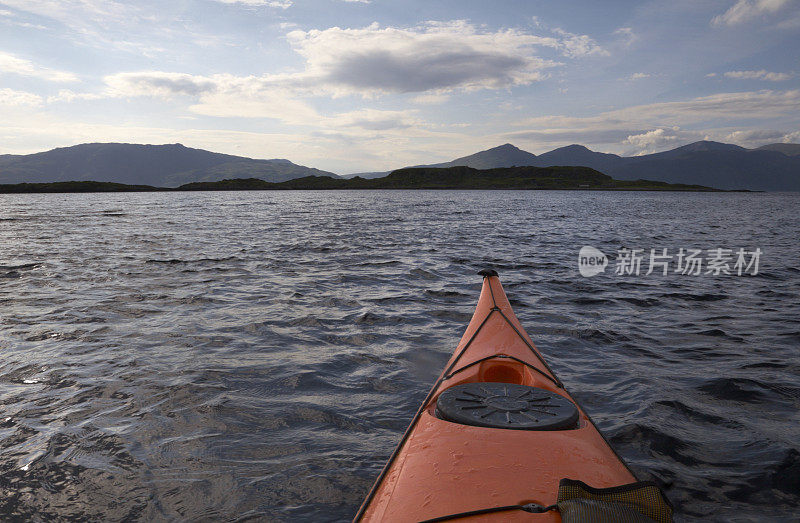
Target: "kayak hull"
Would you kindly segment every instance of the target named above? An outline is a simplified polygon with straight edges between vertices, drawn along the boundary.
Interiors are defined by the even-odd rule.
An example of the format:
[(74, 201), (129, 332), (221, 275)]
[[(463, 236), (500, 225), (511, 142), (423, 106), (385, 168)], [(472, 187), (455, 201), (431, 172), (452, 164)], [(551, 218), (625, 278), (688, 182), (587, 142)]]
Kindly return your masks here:
[[(548, 507), (556, 502), (560, 480), (564, 478), (576, 479), (598, 488), (620, 485), (635, 481), (635, 477), (610, 447), (586, 414), (569, 394), (548, 366), (516, 318), (496, 274), (484, 277), (481, 295), (471, 322), (455, 351), (357, 515), (356, 521), (420, 521), (452, 514), (501, 506), (533, 503)], [(576, 405), (579, 415), (576, 427), (564, 430), (513, 430), (466, 425), (441, 419), (436, 414), (436, 402), (440, 394), (453, 386), (477, 382), (498, 382), (536, 387), (562, 396)], [(479, 516), (484, 521), (561, 521), (557, 511), (534, 514), (521, 511), (507, 511)]]

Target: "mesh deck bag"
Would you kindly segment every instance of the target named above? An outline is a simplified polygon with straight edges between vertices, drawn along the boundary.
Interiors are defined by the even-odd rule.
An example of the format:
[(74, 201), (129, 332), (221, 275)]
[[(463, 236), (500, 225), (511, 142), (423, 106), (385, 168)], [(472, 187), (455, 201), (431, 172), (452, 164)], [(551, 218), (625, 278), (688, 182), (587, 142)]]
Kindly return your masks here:
[(607, 488), (594, 488), (578, 480), (562, 479), (559, 485), (557, 505), (564, 523), (673, 523), (673, 508), (658, 486), (652, 482), (638, 482)]

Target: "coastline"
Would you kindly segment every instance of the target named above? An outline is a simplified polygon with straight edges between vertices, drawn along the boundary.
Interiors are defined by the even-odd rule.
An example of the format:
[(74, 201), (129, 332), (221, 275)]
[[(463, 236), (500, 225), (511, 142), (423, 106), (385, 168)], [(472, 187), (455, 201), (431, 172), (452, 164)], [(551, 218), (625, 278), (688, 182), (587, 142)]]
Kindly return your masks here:
[(271, 190), (566, 190), (707, 192), (732, 192), (700, 185), (678, 184), (648, 180), (617, 180), (591, 168), (581, 167), (514, 167), (480, 170), (467, 167), (452, 167), (448, 168), (410, 168), (397, 170), (385, 177), (369, 179), (357, 177), (347, 179), (324, 176), (308, 176), (280, 182), (269, 182), (256, 178), (235, 178), (209, 182), (193, 182), (174, 187), (160, 187), (96, 181), (76, 181), (6, 184), (0, 184), (0, 194), (31, 193), (135, 192), (231, 191)]

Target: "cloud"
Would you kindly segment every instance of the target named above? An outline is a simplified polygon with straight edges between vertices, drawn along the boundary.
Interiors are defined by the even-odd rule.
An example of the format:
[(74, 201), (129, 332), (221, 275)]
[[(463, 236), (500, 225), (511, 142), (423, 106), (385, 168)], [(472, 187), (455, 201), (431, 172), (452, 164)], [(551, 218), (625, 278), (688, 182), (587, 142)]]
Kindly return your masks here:
[(583, 52), (587, 44), (570, 36), (561, 40), (527, 34), (514, 30), (484, 33), (465, 21), (431, 22), (413, 28), (381, 28), (377, 23), (362, 29), (343, 29), (336, 27), (323, 30), (293, 31), (287, 35), (288, 41), (307, 62), (302, 76), (307, 82), (342, 95), (355, 93), (370, 96), (375, 94), (455, 90), (499, 89), (530, 84), (544, 78), (542, 70), (557, 65), (534, 54), (537, 46), (557, 47), (570, 54)]
[(375, 131), (384, 131), (392, 129), (406, 129), (422, 123), (411, 117), (411, 111), (385, 111), (370, 109), (364, 109), (338, 115), (329, 121), (336, 126), (347, 127), (354, 127), (366, 130)]
[(578, 57), (595, 55), (608, 56), (608, 52), (596, 43), (592, 38), (587, 35), (579, 35), (565, 31), (559, 28), (557, 28), (552, 31), (561, 37), (558, 44), (554, 46), (562, 51), (565, 56), (572, 57)]
[(322, 118), (312, 107), (300, 100), (294, 99), (290, 93), (277, 91), (251, 92), (235, 88), (217, 92), (203, 94), (197, 103), (190, 106), (189, 110), (194, 113), (207, 116), (234, 118), (262, 118), (275, 119), (291, 125), (316, 125), (321, 124)]
[(795, 143), (800, 142), (800, 131), (793, 131), (795, 132), (791, 132), (787, 133), (782, 137), (781, 142), (786, 143)]
[[(386, 94), (421, 93), (413, 103), (442, 103), (451, 92), (485, 89), (503, 89), (533, 83), (546, 77), (544, 70), (560, 64), (539, 57), (535, 51), (543, 47), (554, 49), (567, 56), (584, 56), (604, 52), (589, 37), (555, 29), (558, 38), (533, 35), (514, 30), (485, 32), (464, 21), (430, 22), (412, 28), (381, 28), (377, 23), (361, 29), (328, 28), (324, 30), (292, 31), (287, 34), (287, 41), (305, 61), (302, 71), (242, 77), (222, 74), (206, 76), (164, 71), (143, 71), (118, 73), (105, 77), (106, 94), (111, 97), (149, 96), (167, 98), (186, 96), (198, 99), (190, 110), (201, 114), (218, 116), (273, 117), (297, 123), (318, 118), (317, 112), (299, 99), (312, 97), (357, 95), (367, 98)], [(61, 100), (77, 99), (82, 95), (66, 95)], [(290, 116), (289, 106), (297, 111), (296, 116)]]
[(648, 78), (652, 76), (651, 74), (647, 73), (638, 72), (630, 75), (625, 79), (630, 80), (638, 80)]
[(77, 100), (95, 100), (109, 97), (107, 95), (98, 93), (77, 93), (68, 89), (60, 89), (57, 95), (52, 95), (47, 97), (47, 103), (66, 102), (68, 103)]
[[(539, 36), (512, 29), (493, 32), (484, 30), (464, 21), (429, 22), (410, 28), (381, 27), (376, 23), (360, 29), (329, 28), (324, 30), (290, 31), (285, 38), (304, 61), (301, 71), (245, 76), (223, 74), (202, 75), (165, 71), (140, 71), (116, 73), (105, 77), (105, 95), (109, 97), (129, 97), (148, 96), (168, 99), (183, 97), (195, 98), (195, 103), (189, 107), (194, 113), (223, 117), (258, 117), (275, 118), (288, 123), (311, 123), (320, 116), (303, 98), (354, 96), (373, 98), (388, 94), (416, 93), (420, 95), (411, 102), (421, 104), (442, 103), (450, 93), (529, 85), (547, 77), (546, 70), (562, 64), (538, 56), (538, 51), (545, 47), (569, 57), (587, 56), (606, 53), (591, 38), (557, 29), (551, 31), (557, 36)], [(52, 102), (95, 98), (98, 94), (64, 92), (49, 98)], [(262, 0), (246, 0), (251, 3)]]
[(106, 76), (104, 80), (108, 88), (109, 95), (123, 97), (148, 96), (163, 97), (167, 98), (179, 95), (196, 96), (217, 90), (217, 82), (208, 77), (199, 76), (182, 73), (155, 71), (143, 71), (139, 72), (127, 72)]
[[(143, 57), (152, 58), (161, 55), (173, 56), (178, 46), (191, 42), (201, 45), (198, 41), (211, 39), (209, 31), (190, 33), (191, 18), (182, 2), (144, 2), (105, 0), (0, 0), (0, 5), (11, 7), (15, 10), (35, 17), (36, 21), (42, 24), (39, 28), (46, 28), (66, 45), (70, 43), (99, 49), (106, 53), (112, 50), (120, 50), (139, 58)], [(196, 17), (201, 12), (194, 10)]]
[(660, 103), (636, 106), (611, 112), (616, 117), (625, 120), (658, 120), (675, 123), (670, 125), (680, 125), (690, 122), (701, 122), (711, 119), (731, 120), (742, 119), (763, 119), (783, 117), (787, 114), (793, 114), (800, 103), (800, 90), (777, 91), (763, 90), (746, 92), (720, 93), (684, 101)]
[[(320, 114), (308, 104), (296, 97), (294, 92), (280, 86), (270, 78), (260, 77), (240, 77), (232, 75), (201, 76), (157, 71), (144, 71), (114, 74), (105, 78), (107, 86), (105, 97), (130, 97), (147, 96), (168, 99), (184, 96), (196, 100), (188, 107), (192, 113), (208, 116), (228, 118), (269, 118), (295, 125), (313, 125), (321, 128), (330, 127), (345, 127), (376, 131), (407, 128), (420, 123), (410, 118), (410, 111), (383, 111), (368, 109), (327, 117)], [(96, 98), (96, 94), (80, 94), (64, 91), (52, 100), (68, 101), (84, 98)]]
[(774, 82), (787, 80), (793, 77), (791, 74), (785, 73), (769, 72), (765, 70), (760, 70), (758, 71), (733, 71), (725, 72), (724, 76), (728, 78), (741, 79), (752, 79), (774, 81)]
[(414, 97), (409, 100), (413, 103), (423, 105), (434, 105), (441, 104), (449, 100), (450, 95), (443, 93), (438, 93), (434, 92), (419, 95)]
[(78, 77), (74, 73), (51, 69), (37, 65), (30, 61), (5, 52), (0, 51), (0, 74), (14, 74), (23, 76), (32, 77), (54, 82), (74, 82), (78, 81)]
[(724, 120), (779, 118), (788, 115), (796, 114), (796, 109), (800, 102), (800, 90), (775, 91), (769, 90), (727, 93), (719, 93), (683, 101), (663, 102), (628, 107), (605, 112), (588, 117), (548, 116), (530, 118), (517, 122), (517, 125), (534, 127), (538, 130), (567, 131), (574, 128), (611, 129), (634, 129), (683, 126), (689, 123), (698, 123), (713, 119)]
[[(610, 144), (615, 152), (634, 153), (665, 147), (672, 143), (671, 136), (684, 143), (701, 139), (713, 139), (724, 141), (727, 135), (739, 129), (729, 127), (732, 122), (739, 126), (744, 121), (752, 122), (752, 127), (773, 126), (779, 121), (784, 121), (785, 125), (795, 127), (800, 124), (796, 109), (800, 104), (800, 90), (777, 91), (764, 90), (736, 93), (722, 93), (680, 101), (633, 106), (584, 117), (551, 115), (525, 119), (513, 124), (523, 128), (501, 135), (504, 140), (527, 140), (543, 145), (564, 145), (569, 143)], [(755, 137), (747, 138), (740, 134), (741, 144), (754, 143)]]
[(733, 26), (743, 24), (765, 15), (776, 13), (791, 3), (791, 0), (738, 0), (735, 4), (724, 13), (713, 18), (711, 24), (715, 26)]
[(105, 77), (107, 95), (118, 97), (151, 96), (166, 98), (185, 96), (199, 98), (191, 110), (210, 115), (261, 116), (276, 111), (274, 105), (282, 100), (300, 110), (300, 119), (316, 117), (309, 107), (302, 108), (298, 99), (305, 98), (355, 95), (370, 98), (388, 94), (421, 93), (414, 103), (442, 103), (450, 92), (486, 89), (503, 89), (530, 84), (546, 77), (545, 70), (561, 64), (539, 57), (536, 52), (543, 47), (553, 49), (567, 56), (586, 56), (605, 52), (587, 36), (554, 29), (558, 37), (544, 37), (513, 30), (486, 32), (465, 21), (431, 22), (411, 28), (381, 28), (377, 23), (361, 29), (330, 28), (325, 30), (289, 31), (287, 41), (305, 61), (301, 72), (269, 73), (258, 76), (211, 75), (207, 76), (161, 71), (144, 71), (119, 73)]
[[(268, 118), (275, 119), (291, 124), (311, 124), (320, 118), (315, 110), (297, 98), (296, 93), (262, 77), (250, 76), (246, 77), (224, 74), (206, 76), (162, 71), (138, 71), (113, 74), (104, 78), (106, 89), (104, 93), (106, 97), (132, 98), (137, 97), (154, 97), (168, 100), (183, 97), (192, 100), (189, 110), (196, 114), (218, 117)], [(85, 95), (73, 95), (72, 99), (97, 96), (90, 93)], [(70, 101), (68, 94), (63, 100)]]
[(3, 5), (22, 11), (58, 21), (71, 28), (81, 31), (88, 31), (90, 27), (108, 27), (113, 24), (124, 24), (137, 17), (138, 9), (134, 6), (127, 6), (112, 0), (3, 0)]
[[(539, 45), (552, 48), (559, 52), (564, 56), (574, 58), (594, 55), (603, 56), (608, 56), (609, 52), (598, 44), (596, 41), (587, 35), (581, 35), (569, 32), (559, 27), (550, 27), (534, 15), (531, 19), (533, 23), (537, 28), (555, 35), (550, 37), (540, 37)], [(621, 34), (625, 34), (625, 38), (634, 38), (631, 28), (620, 28)]]
[(765, 130), (739, 130), (731, 132), (724, 137), (724, 141), (750, 147), (772, 143), (792, 143), (800, 139), (800, 131), (790, 132), (775, 130)]
[(13, 90), (8, 88), (2, 88), (0, 91), (0, 106), (12, 107), (23, 106), (38, 106), (42, 104), (42, 98), (35, 94), (22, 91)]
[(668, 145), (675, 145), (678, 139), (676, 132), (680, 129), (676, 127), (670, 130), (661, 128), (655, 129), (642, 134), (630, 135), (623, 142), (632, 145), (639, 150), (638, 154), (647, 154)]
[(293, 5), (292, 0), (215, 0), (215, 1), (226, 4), (240, 4), (250, 6), (260, 6), (276, 8), (287, 9)]

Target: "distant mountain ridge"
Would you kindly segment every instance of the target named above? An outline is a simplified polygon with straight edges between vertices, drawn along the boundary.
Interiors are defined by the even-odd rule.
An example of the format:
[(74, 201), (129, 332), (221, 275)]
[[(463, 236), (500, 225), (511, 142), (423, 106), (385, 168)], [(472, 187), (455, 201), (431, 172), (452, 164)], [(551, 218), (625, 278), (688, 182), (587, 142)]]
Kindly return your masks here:
[[(690, 185), (700, 185), (728, 190), (800, 191), (800, 144), (775, 143), (752, 149), (711, 141), (700, 141), (667, 151), (632, 157), (597, 152), (576, 144), (555, 149), (538, 156), (506, 144), (447, 162), (413, 167), (426, 168), (445, 168), (463, 166), (481, 170), (498, 168), (531, 166), (535, 167), (580, 166), (594, 169), (619, 180), (648, 180)], [(254, 159), (186, 147), (180, 144), (150, 145), (115, 143), (90, 143), (27, 155), (0, 155), (0, 184), (61, 182), (66, 181), (93, 181), (164, 187), (176, 187), (187, 183), (216, 181), (239, 178), (255, 178), (275, 183), (311, 176), (329, 176), (337, 178), (337, 174), (295, 164), (285, 159)], [(380, 178), (388, 175), (391, 171), (383, 172), (361, 173), (344, 177)]]
[(247, 178), (257, 178), (271, 182), (279, 182), (306, 176), (337, 176), (329, 172), (297, 165), (285, 159), (260, 160), (185, 147), (181, 144), (147, 145), (116, 143), (92, 143), (54, 149), (49, 151), (27, 155), (0, 155), (0, 183), (9, 184), (28, 182), (96, 181), (165, 187), (173, 187), (192, 182), (213, 182), (234, 177)]
[(800, 144), (790, 143), (774, 143), (759, 147), (757, 150), (762, 150), (775, 151), (780, 152), (788, 156), (800, 156)]
[(534, 154), (522, 150), (508, 143), (503, 145), (453, 160), (449, 162), (431, 165), (422, 165), (414, 167), (427, 167), (446, 168), (460, 166), (467, 166), (476, 169), (488, 169), (518, 166), (528, 166), (533, 165), (537, 158)]
[(580, 166), (589, 167), (620, 180), (634, 180), (641, 179), (682, 184), (694, 184), (729, 190), (743, 189), (773, 191), (800, 191), (800, 144), (772, 144), (755, 149), (748, 149), (735, 145), (709, 141), (699, 141), (664, 152), (631, 157), (626, 157), (592, 151), (584, 146), (575, 144), (555, 149), (537, 156), (509, 144), (504, 145), (459, 158), (450, 162), (429, 165), (424, 167), (441, 167), (464, 166), (481, 169), (527, 165), (538, 167), (567, 166)]

